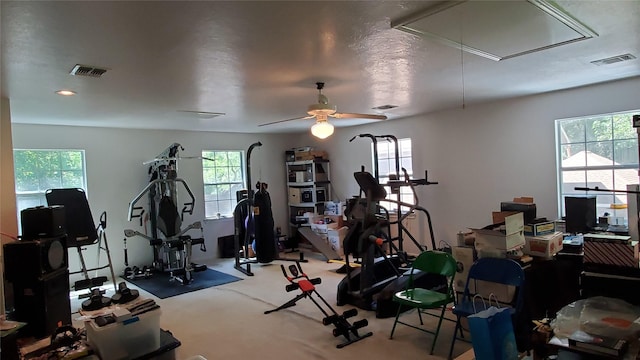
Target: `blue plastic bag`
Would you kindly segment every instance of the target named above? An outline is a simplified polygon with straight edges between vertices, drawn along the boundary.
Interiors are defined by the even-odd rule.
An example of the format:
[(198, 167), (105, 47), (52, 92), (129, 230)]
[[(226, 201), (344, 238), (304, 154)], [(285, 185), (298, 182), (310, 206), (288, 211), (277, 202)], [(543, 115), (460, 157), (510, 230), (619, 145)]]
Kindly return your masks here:
[(469, 327), (471, 335), (473, 348), (476, 360), (509, 360), (518, 358), (518, 352), (511, 318), (510, 309), (506, 307), (502, 308), (492, 306), (486, 309), (468, 317)]

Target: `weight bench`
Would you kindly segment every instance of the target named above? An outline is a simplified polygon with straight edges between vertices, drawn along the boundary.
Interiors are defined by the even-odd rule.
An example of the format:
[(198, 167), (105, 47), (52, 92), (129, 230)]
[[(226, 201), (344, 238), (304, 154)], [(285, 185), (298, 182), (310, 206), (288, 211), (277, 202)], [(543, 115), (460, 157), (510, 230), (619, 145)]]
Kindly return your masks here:
[[(349, 309), (339, 315), (321, 295), (316, 291), (315, 286), (321, 283), (321, 278), (309, 278), (303, 271), (299, 262), (296, 261), (296, 265), (289, 265), (289, 276), (283, 264), (281, 269), (285, 278), (290, 282), (285, 288), (287, 292), (295, 291), (299, 288), (302, 292), (292, 299), (285, 303), (274, 309), (265, 311), (264, 314), (268, 314), (274, 312), (290, 307), (295, 306), (298, 301), (304, 298), (309, 298), (320, 310), (325, 316), (322, 320), (323, 325), (334, 325), (333, 334), (334, 337), (343, 336), (346, 340), (335, 347), (342, 348), (372, 335), (372, 332), (360, 334), (358, 330), (368, 325), (368, 321), (365, 319), (358, 320), (352, 324), (346, 319), (357, 315), (357, 309)], [(320, 304), (313, 296), (314, 294), (321, 302)], [(325, 309), (320, 305), (324, 303)]]

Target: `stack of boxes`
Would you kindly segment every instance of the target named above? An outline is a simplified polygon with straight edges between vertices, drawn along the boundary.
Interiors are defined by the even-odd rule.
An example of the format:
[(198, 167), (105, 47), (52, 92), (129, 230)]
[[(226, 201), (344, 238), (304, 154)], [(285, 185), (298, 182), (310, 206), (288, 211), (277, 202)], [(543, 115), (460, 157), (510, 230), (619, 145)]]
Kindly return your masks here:
[[(519, 197), (507, 202), (501, 202), (500, 211), (492, 213), (492, 224), (481, 228), (471, 228), (472, 236), (467, 236), (463, 233), (459, 234), (458, 246), (452, 248), (452, 253), (458, 264), (455, 285), (456, 291), (463, 292), (469, 269), (475, 260), (479, 257), (515, 257), (524, 254), (549, 259), (562, 249), (563, 233), (555, 230), (555, 222), (536, 217), (536, 206), (532, 197)], [(513, 295), (513, 290), (508, 287), (496, 287), (491, 284), (482, 284), (481, 294), (495, 293), (499, 300), (508, 299)], [(476, 289), (470, 289), (473, 293)], [(466, 240), (473, 237), (471, 241)]]
[(313, 231), (322, 238), (330, 245), (332, 249), (342, 257), (344, 256), (344, 251), (342, 245), (345, 236), (348, 231), (348, 227), (344, 226), (343, 217), (342, 215), (315, 215), (310, 222), (312, 231)]

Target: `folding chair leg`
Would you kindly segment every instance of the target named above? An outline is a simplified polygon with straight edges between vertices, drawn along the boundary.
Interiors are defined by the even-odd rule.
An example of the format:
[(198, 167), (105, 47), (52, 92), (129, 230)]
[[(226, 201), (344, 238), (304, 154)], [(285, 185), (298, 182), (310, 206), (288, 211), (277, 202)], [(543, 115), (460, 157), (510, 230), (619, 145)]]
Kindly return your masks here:
[(422, 310), (420, 309), (418, 309), (418, 313), (420, 321), (420, 323), (423, 327), (424, 325), (423, 319), (421, 315), (422, 314)]
[(452, 355), (454, 347), (455, 342), (457, 339), (457, 332), (459, 329), (462, 337), (462, 328), (460, 322), (460, 317), (458, 316), (456, 321), (456, 325), (454, 329), (454, 335), (451, 342), (449, 354), (447, 359), (452, 359)]
[(392, 339), (396, 326), (398, 322), (399, 316), (401, 312), (401, 306), (399, 303), (397, 313), (394, 322), (389, 339)]
[(443, 319), (446, 308), (446, 305), (443, 305), (441, 313), (438, 324), (435, 331), (430, 353), (432, 355), (434, 351), (435, 346), (439, 333)]

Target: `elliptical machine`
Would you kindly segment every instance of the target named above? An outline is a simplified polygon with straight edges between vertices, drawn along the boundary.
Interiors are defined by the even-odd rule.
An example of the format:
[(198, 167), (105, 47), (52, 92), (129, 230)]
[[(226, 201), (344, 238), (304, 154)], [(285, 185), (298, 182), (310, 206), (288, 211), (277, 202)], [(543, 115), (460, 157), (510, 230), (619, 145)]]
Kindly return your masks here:
[[(406, 271), (409, 270), (412, 260), (402, 247), (405, 235), (413, 242), (420, 252), (427, 250), (411, 233), (403, 223), (412, 214), (421, 213), (426, 216), (432, 248), (436, 248), (435, 239), (430, 214), (424, 207), (420, 206), (414, 186), (438, 184), (428, 180), (426, 170), (424, 179), (411, 179), (406, 169), (402, 168), (403, 180), (400, 176), (400, 165), (398, 139), (392, 135), (383, 135), (361, 134), (350, 139), (361, 137), (370, 138), (373, 143), (374, 155), (374, 176), (362, 170), (354, 175), (360, 187), (360, 194), (365, 194), (366, 202), (360, 196), (349, 200), (345, 213), (352, 219), (358, 220), (349, 224), (349, 231), (345, 238), (343, 248), (355, 257), (362, 257), (363, 266), (352, 270), (348, 263), (347, 253), (347, 275), (338, 285), (337, 301), (339, 306), (348, 303), (367, 310), (375, 310), (378, 318), (393, 316), (397, 313), (397, 305), (390, 300), (394, 293), (402, 289), (407, 281)], [(390, 180), (385, 184), (379, 184), (377, 142), (379, 138), (393, 142), (395, 147), (395, 161), (396, 173), (389, 175)], [(436, 288), (447, 283), (437, 276), (426, 275), (415, 278), (419, 286), (427, 288)], [(379, 205), (380, 200), (398, 205), (398, 218), (390, 221), (389, 211)], [(403, 202), (400, 195), (402, 187), (409, 187), (414, 199), (413, 204)], [(393, 194), (397, 194), (397, 199), (386, 199), (387, 193), (384, 186), (388, 186)], [(392, 226), (397, 228), (397, 234), (391, 237)], [(382, 250), (380, 244), (388, 248)]]
[[(406, 265), (401, 257), (395, 256), (388, 256), (382, 246), (389, 243), (388, 226), (388, 219), (379, 215), (377, 203), (386, 198), (386, 191), (369, 172), (361, 171), (353, 174), (366, 198), (357, 197), (349, 200), (345, 213), (348, 217), (349, 229), (343, 242), (346, 264), (346, 275), (338, 285), (337, 302), (339, 306), (349, 303), (365, 310), (373, 310), (373, 296), (388, 284), (402, 275), (401, 266)], [(362, 259), (360, 268), (352, 268), (349, 263), (349, 255)]]

